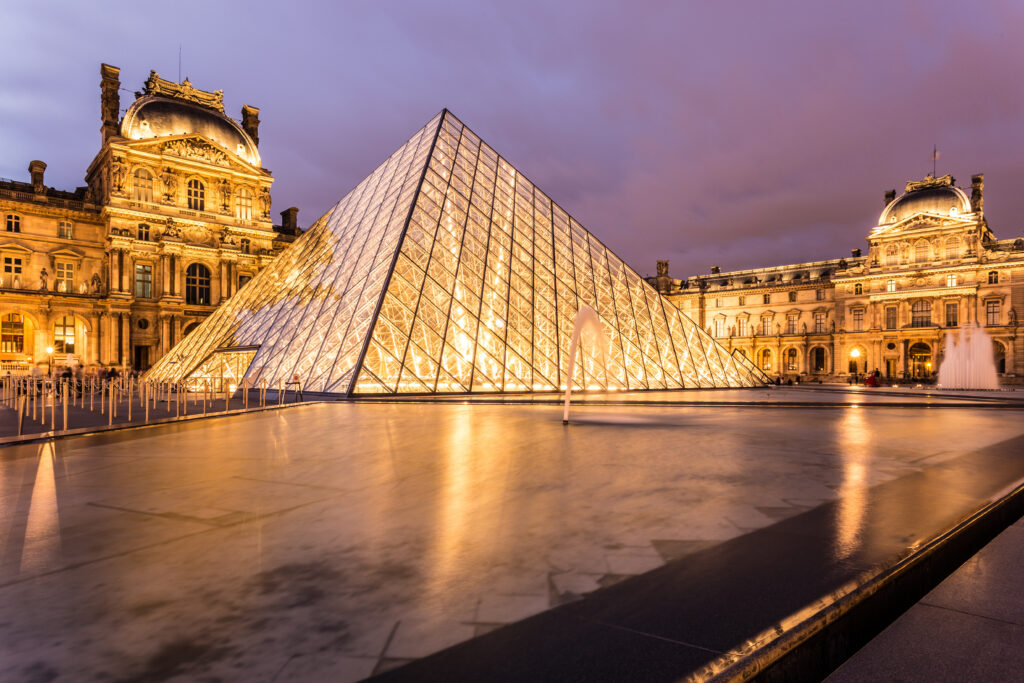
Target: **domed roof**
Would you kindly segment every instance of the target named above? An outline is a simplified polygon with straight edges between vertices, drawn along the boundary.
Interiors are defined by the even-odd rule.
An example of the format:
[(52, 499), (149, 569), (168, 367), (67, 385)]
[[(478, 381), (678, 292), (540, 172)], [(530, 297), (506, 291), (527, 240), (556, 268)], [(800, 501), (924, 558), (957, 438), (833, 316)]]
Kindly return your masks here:
[(969, 199), (964, 192), (952, 184), (952, 178), (948, 176), (938, 179), (927, 177), (925, 181), (908, 183), (906, 192), (888, 204), (880, 217), (879, 224), (896, 223), (917, 214), (925, 213), (949, 216), (971, 213), (972, 209)]
[(193, 133), (201, 135), (251, 164), (261, 167), (261, 160), (256, 146), (251, 138), (236, 122), (212, 109), (177, 99), (152, 95), (147, 95), (136, 100), (125, 114), (121, 126), (121, 136), (135, 140), (180, 135)]

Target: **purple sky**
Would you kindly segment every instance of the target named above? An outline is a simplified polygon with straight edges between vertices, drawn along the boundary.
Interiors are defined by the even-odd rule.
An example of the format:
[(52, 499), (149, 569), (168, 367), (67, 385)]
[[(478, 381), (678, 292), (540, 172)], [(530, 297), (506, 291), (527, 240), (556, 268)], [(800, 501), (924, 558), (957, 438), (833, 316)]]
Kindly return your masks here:
[(47, 183), (66, 190), (82, 184), (86, 167), (99, 148), (99, 62), (120, 66), (125, 106), (153, 68), (171, 80), (178, 76), (178, 45), (183, 47), (183, 74), (202, 89), (224, 89), (228, 112), (237, 119), (242, 103), (261, 107), (261, 154), (275, 177), (273, 210), (300, 206), (300, 224), (309, 225), (444, 106), (448, 108), (642, 274), (653, 274), (655, 260), (668, 257), (674, 277), (703, 273), (716, 264), (727, 270), (839, 257), (860, 246), (883, 206), (883, 192), (930, 172), (932, 143), (940, 147), (939, 173), (952, 172), (961, 186), (970, 186), (970, 173), (985, 172), (988, 222), (1000, 239), (1023, 234), (1024, 202), (1024, 4), (1013, 1), (826, 2), (658, 1), (613, 3), (590, 0), (494, 3), (465, 0), (429, 3), (366, 0), (350, 2), (15, 3), (5, 7), (0, 76), (0, 176), (27, 180), (27, 162), (38, 157), (48, 163)]

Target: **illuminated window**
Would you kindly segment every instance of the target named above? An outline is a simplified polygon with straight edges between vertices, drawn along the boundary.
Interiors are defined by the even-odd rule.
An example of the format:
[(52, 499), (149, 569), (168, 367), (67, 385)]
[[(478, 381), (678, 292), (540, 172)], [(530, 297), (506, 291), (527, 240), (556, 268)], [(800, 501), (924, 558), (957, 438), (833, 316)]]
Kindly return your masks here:
[(857, 309), (852, 312), (853, 318), (853, 331), (863, 331), (864, 309)]
[(998, 284), (999, 280), (999, 275), (997, 271), (992, 271), (988, 273), (988, 284)]
[(986, 301), (986, 325), (991, 326), (1000, 325), (1000, 301)]
[(787, 334), (793, 334), (797, 333), (798, 314), (787, 314)]
[(149, 202), (153, 202), (153, 179), (152, 174), (146, 169), (140, 168), (135, 170), (133, 177), (133, 199), (136, 201)]
[(748, 322), (746, 318), (738, 318), (737, 321), (737, 335), (741, 337), (747, 336), (748, 332)]
[(946, 278), (946, 287), (957, 287), (957, 274), (948, 274)]
[(251, 282), (252, 277), (248, 275), (240, 275), (238, 279), (238, 288), (240, 289), (246, 285), (250, 280)]
[(139, 224), (137, 231), (137, 239), (144, 241), (150, 241), (150, 226), (147, 224)]
[(914, 254), (915, 262), (922, 263), (930, 260), (930, 251), (929, 246), (926, 242), (922, 241), (916, 244)]
[(860, 283), (856, 283), (854, 286), (854, 293), (855, 295), (859, 295), (863, 294), (863, 285)]
[(958, 304), (954, 302), (947, 302), (945, 305), (945, 323), (947, 327), (955, 327), (959, 324), (958, 319)]
[(911, 327), (925, 327), (931, 325), (931, 305), (929, 301), (919, 300), (912, 305), (912, 312)]
[(15, 275), (22, 274), (22, 259), (18, 257), (4, 257), (3, 261), (4, 273)]
[(763, 371), (771, 371), (772, 367), (772, 355), (770, 349), (762, 349), (760, 356), (760, 365)]
[(896, 280), (888, 280), (886, 284), (886, 292), (895, 292), (897, 288), (896, 287)]
[(725, 320), (717, 317), (714, 321), (714, 337), (725, 337)]
[(236, 218), (250, 220), (252, 216), (253, 196), (251, 191), (244, 187), (238, 190), (236, 201)]
[(816, 313), (814, 317), (815, 329), (815, 334), (822, 334), (826, 332), (826, 323), (827, 317), (825, 313)]
[(820, 301), (825, 299), (825, 290), (823, 289), (817, 289), (816, 292), (816, 300)]
[(55, 353), (74, 353), (75, 345), (75, 331), (74, 318), (71, 316), (65, 316), (57, 320), (54, 326), (54, 341), (53, 345)]
[(135, 296), (138, 298), (150, 298), (152, 295), (152, 265), (146, 264), (136, 264), (135, 271)]
[(949, 237), (945, 243), (945, 258), (951, 260), (959, 258), (960, 252), (960, 241), (955, 237)]
[(242, 253), (249, 254), (251, 249), (251, 244), (250, 239), (246, 238), (242, 238), (240, 241), (240, 250)]
[(198, 263), (193, 263), (186, 269), (186, 303), (196, 305), (206, 305), (210, 304), (210, 284), (211, 280), (210, 271), (206, 266)]
[(5, 222), (7, 232), (21, 232), (20, 216), (13, 214), (7, 214)]
[(187, 207), (192, 210), (205, 211), (205, 188), (202, 182), (196, 179), (193, 179), (188, 181), (187, 190)]
[(899, 264), (899, 256), (898, 247), (895, 245), (889, 245), (886, 249), (886, 258), (885, 262), (887, 266), (894, 266)]
[(761, 319), (761, 335), (767, 336), (771, 335), (771, 318), (766, 317)]
[(798, 354), (797, 349), (791, 348), (786, 351), (786, 367), (787, 371), (798, 371)]
[(788, 293), (789, 301), (792, 302), (796, 302), (797, 298), (797, 292), (795, 291), (791, 291)]
[(0, 321), (0, 352), (9, 353), (19, 353), (23, 352), (24, 344), (24, 319), (20, 314), (12, 313), (5, 316)]
[(886, 329), (892, 330), (897, 328), (897, 307), (893, 306), (885, 308), (885, 323)]
[(55, 274), (54, 291), (61, 292), (72, 292), (74, 287), (74, 264), (69, 262), (57, 262), (55, 265)]
[(73, 229), (72, 223), (68, 221), (61, 221), (58, 225), (58, 237), (62, 239), (72, 239)]
[(771, 299), (771, 295), (769, 294), (764, 294), (763, 297), (763, 304), (770, 304)]

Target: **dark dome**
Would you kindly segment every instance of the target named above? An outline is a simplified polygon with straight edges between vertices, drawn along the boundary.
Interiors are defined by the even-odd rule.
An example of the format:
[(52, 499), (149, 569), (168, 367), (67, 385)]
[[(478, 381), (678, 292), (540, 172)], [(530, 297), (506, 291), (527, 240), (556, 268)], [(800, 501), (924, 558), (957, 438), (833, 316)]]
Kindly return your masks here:
[(194, 133), (201, 135), (257, 167), (262, 165), (256, 145), (237, 123), (213, 110), (176, 99), (150, 95), (139, 99), (127, 110), (121, 125), (121, 136), (130, 139), (140, 139), (164, 137)]
[(965, 193), (953, 185), (943, 185), (910, 190), (899, 197), (889, 204), (882, 213), (879, 224), (896, 223), (917, 214), (926, 213), (946, 216), (971, 213), (971, 208), (969, 200)]

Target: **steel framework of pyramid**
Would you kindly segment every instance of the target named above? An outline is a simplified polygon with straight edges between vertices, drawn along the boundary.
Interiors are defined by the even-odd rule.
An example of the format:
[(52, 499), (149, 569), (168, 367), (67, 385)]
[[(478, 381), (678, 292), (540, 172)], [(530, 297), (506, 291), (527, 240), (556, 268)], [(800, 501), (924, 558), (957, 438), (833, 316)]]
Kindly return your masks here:
[(155, 365), (147, 376), (158, 381), (195, 381), (276, 387), (297, 377), (304, 390), (339, 394), (513, 392), (562, 389), (574, 316), (584, 304), (596, 309), (610, 344), (606, 355), (586, 343), (573, 380), (579, 388), (623, 390), (753, 386), (764, 379), (718, 344), (484, 142), (445, 109)]

